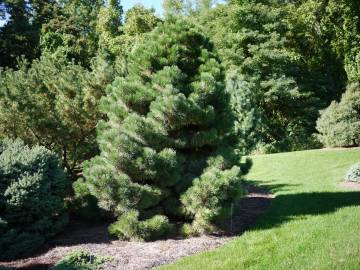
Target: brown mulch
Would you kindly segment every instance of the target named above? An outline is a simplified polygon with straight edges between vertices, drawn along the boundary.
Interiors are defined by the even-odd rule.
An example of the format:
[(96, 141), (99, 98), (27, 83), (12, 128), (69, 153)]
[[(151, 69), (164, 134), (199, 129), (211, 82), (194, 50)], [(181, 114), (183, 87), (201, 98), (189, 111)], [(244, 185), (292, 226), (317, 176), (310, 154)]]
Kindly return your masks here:
[(347, 181), (343, 181), (342, 183), (341, 181), (339, 185), (342, 187), (344, 187), (350, 189), (356, 190), (360, 190), (360, 183)]
[(150, 269), (157, 266), (173, 262), (185, 256), (216, 248), (232, 239), (243, 232), (256, 222), (258, 217), (265, 212), (270, 203), (272, 195), (261, 188), (247, 185), (246, 188), (248, 193), (245, 197), (241, 199), (238, 205), (234, 206), (232, 218), (226, 221), (222, 226), (223, 230), (215, 235), (196, 237), (184, 239), (174, 239), (162, 240), (151, 242), (130, 242), (111, 239), (107, 233), (107, 228), (108, 224), (99, 224), (91, 225), (84, 223), (73, 223), (67, 228), (65, 232), (58, 236), (47, 244), (45, 248), (32, 257), (9, 262), (0, 262), (0, 266), (10, 267), (15, 269), (32, 270), (44, 270), (48, 269), (69, 252), (73, 250), (86, 250), (96, 255), (103, 256), (109, 256), (113, 258), (111, 261), (105, 263), (102, 268), (108, 270), (122, 269), (131, 270)]
[[(360, 147), (358, 146), (354, 146), (350, 147), (325, 147), (318, 150), (327, 151), (332, 151), (345, 150), (349, 150), (360, 149)], [(313, 149), (316, 150), (318, 149)]]

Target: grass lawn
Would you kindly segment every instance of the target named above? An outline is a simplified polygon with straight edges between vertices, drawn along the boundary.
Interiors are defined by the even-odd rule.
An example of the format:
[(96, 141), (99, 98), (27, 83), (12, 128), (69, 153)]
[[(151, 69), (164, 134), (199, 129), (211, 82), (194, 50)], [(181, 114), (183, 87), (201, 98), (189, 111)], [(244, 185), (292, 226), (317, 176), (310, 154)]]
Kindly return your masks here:
[(360, 191), (346, 189), (338, 186), (340, 181), (349, 167), (353, 164), (360, 161), (360, 148), (350, 150), (317, 150), (257, 156), (253, 157), (254, 165), (247, 179), (267, 188), (276, 195), (267, 213), (259, 221), (256, 226), (225, 246), (212, 251), (185, 258), (172, 265), (163, 266), (158, 269), (206, 269), (267, 269), (347, 269), (360, 269)]

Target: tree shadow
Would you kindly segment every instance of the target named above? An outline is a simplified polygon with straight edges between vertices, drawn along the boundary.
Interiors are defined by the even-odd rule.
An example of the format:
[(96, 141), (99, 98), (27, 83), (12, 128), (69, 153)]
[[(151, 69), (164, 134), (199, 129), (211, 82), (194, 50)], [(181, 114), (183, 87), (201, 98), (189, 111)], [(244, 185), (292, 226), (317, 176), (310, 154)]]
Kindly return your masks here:
[(274, 179), (270, 180), (265, 183), (263, 181), (255, 180), (251, 179), (251, 180), (246, 179), (244, 182), (249, 185), (260, 187), (273, 194), (277, 193), (275, 192), (285, 191), (289, 191), (293, 189), (293, 187), (298, 187), (302, 185), (300, 184), (277, 184), (278, 180)]
[(69, 246), (85, 244), (99, 244), (110, 243), (113, 239), (108, 232), (109, 221), (98, 221), (94, 222), (81, 220), (77, 219), (72, 219), (64, 231), (52, 239), (49, 240), (45, 246), (45, 250), (51, 248), (55, 246)]
[(285, 194), (279, 195), (272, 199), (270, 207), (266, 213), (252, 229), (268, 229), (279, 226), (282, 224), (292, 220), (301, 218), (302, 216), (313, 215), (321, 215), (334, 212), (344, 207), (356, 206), (360, 206), (360, 192), (313, 192), (309, 193)]

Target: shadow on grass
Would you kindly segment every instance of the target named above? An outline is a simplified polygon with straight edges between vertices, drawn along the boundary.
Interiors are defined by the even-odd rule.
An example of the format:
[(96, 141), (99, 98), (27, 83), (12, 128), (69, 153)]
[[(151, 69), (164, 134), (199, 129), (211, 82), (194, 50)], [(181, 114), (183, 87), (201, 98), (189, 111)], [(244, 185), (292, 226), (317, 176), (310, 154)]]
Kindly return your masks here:
[[(321, 215), (334, 212), (344, 207), (356, 206), (360, 206), (360, 192), (314, 192), (310, 193), (284, 194), (278, 195), (272, 199), (270, 207), (266, 213), (252, 229), (269, 229), (273, 227), (276, 227), (284, 223), (292, 220), (301, 218), (302, 216), (311, 215)], [(277, 188), (283, 188), (282, 186)]]
[(275, 179), (270, 180), (265, 183), (262, 181), (254, 180), (250, 180), (246, 179), (245, 182), (246, 184), (254, 186), (257, 186), (264, 189), (273, 194), (274, 194), (277, 192), (284, 191), (288, 191), (293, 190), (293, 187), (298, 187), (302, 185), (300, 184), (276, 184), (277, 180)]

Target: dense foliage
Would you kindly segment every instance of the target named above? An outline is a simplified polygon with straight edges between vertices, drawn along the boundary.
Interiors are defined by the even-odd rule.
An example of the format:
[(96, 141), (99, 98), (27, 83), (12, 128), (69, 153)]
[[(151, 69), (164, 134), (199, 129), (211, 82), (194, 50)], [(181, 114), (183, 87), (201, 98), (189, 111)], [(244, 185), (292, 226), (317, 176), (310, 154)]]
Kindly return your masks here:
[(63, 200), (67, 193), (67, 181), (64, 171), (59, 167), (59, 163), (56, 155), (43, 147), (37, 146), (31, 148), (27, 146), (19, 140), (4, 140), (0, 142), (0, 260), (11, 259), (21, 256), (29, 255), (49, 238), (53, 236), (60, 231), (67, 222), (67, 214), (65, 213), (64, 200)]
[[(232, 166), (218, 151), (231, 124), (228, 120), (231, 114), (228, 108), (228, 96), (224, 90), (224, 76), (211, 42), (193, 25), (184, 20), (169, 19), (148, 36), (145, 42), (130, 54), (127, 76), (117, 78), (107, 89), (107, 96), (101, 101), (101, 109), (109, 119), (98, 124), (98, 141), (101, 151), (99, 156), (86, 163), (84, 173), (89, 189), (98, 199), (101, 207), (120, 219), (110, 227), (110, 232), (123, 239), (149, 239), (167, 234), (172, 229), (168, 218), (175, 218), (192, 221), (193, 229), (198, 233), (210, 230), (212, 223), (226, 212), (230, 203), (237, 199), (242, 193), (240, 185), (240, 169)], [(202, 197), (198, 197), (201, 189), (209, 189)]]
[[(240, 146), (245, 143), (245, 151), (258, 150), (268, 152), (295, 150), (317, 146), (311, 135), (315, 131), (314, 126), (318, 115), (317, 111), (327, 105), (328, 101), (322, 98), (332, 91), (319, 67), (313, 67), (304, 60), (303, 52), (293, 45), (292, 31), (295, 23), (289, 21), (293, 16), (293, 5), (268, 1), (233, 1), (229, 4), (200, 13), (198, 20), (203, 24), (215, 43), (220, 53), (230, 79), (229, 90), (232, 96), (232, 100), (238, 125), (235, 135), (238, 136)], [(244, 143), (239, 126), (250, 130)], [(250, 135), (253, 130), (254, 136)]]
[(30, 144), (40, 144), (58, 153), (63, 165), (71, 174), (75, 174), (81, 162), (97, 154), (97, 147), (95, 143), (95, 127), (100, 115), (97, 109), (98, 102), (104, 91), (104, 87), (110, 76), (107, 64), (103, 62), (94, 63), (94, 72), (89, 72), (80, 66), (68, 61), (60, 56), (43, 55), (39, 60), (34, 60), (30, 66), (25, 62), (20, 65), (19, 69), (15, 71), (9, 70), (0, 73), (0, 136), (19, 138)]

